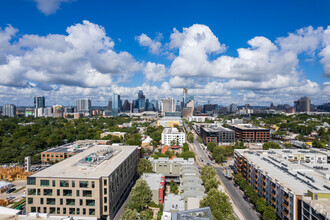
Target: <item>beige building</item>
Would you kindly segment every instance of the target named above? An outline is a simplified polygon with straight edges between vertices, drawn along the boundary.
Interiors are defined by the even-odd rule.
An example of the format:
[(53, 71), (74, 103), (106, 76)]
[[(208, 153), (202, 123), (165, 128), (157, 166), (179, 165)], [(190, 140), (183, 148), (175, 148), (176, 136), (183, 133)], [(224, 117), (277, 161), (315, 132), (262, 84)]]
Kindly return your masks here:
[(27, 181), (27, 199), (26, 212), (48, 213), (56, 216), (77, 216), (94, 217), (98, 219), (112, 219), (120, 207), (123, 201), (121, 201), (128, 187), (132, 186), (136, 176), (139, 157), (137, 146), (122, 146), (96, 145), (80, 153), (58, 163), (29, 177)]

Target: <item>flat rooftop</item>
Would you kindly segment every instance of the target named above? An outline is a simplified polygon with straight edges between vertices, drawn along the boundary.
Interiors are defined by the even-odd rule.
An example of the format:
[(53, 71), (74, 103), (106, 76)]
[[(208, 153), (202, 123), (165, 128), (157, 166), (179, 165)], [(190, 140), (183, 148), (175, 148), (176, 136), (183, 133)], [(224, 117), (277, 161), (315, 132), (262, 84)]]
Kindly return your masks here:
[(276, 154), (274, 151), (270, 150), (251, 151), (246, 149), (236, 149), (235, 152), (245, 157), (249, 162), (262, 171), (274, 180), (280, 183), (284, 187), (291, 190), (294, 193), (298, 195), (305, 195), (309, 189), (309, 191), (317, 191), (325, 193), (330, 193), (330, 190), (324, 186), (330, 186), (330, 180), (326, 179), (326, 175), (322, 174), (311, 167), (301, 164), (293, 163), (282, 158), (281, 155)]
[(251, 124), (231, 124), (230, 126), (243, 130), (258, 130), (265, 131), (269, 131), (269, 129), (264, 128), (255, 126)]
[(35, 174), (31, 175), (31, 177), (44, 178), (70, 178), (93, 179), (98, 179), (103, 176), (108, 176), (130, 155), (139, 147), (137, 146), (125, 146), (103, 145), (96, 145), (82, 152), (53, 165)]
[(209, 126), (211, 127), (203, 127), (203, 129), (207, 132), (234, 132), (234, 131), (228, 128), (223, 127), (221, 126), (215, 127)]
[(185, 132), (178, 132), (180, 131), (176, 128), (165, 128), (162, 133), (167, 134), (182, 134)]
[(78, 153), (83, 151), (90, 147), (91, 147), (95, 144), (74, 143), (67, 143), (69, 144), (62, 145), (58, 147), (49, 149), (50, 150), (44, 151), (47, 153)]
[(174, 211), (175, 210), (180, 211), (184, 211), (185, 209), (185, 202), (181, 197), (180, 195), (176, 195), (172, 193), (169, 193), (169, 194), (165, 196), (164, 205), (163, 211), (164, 210), (166, 212)]
[(153, 190), (159, 190), (159, 188), (162, 188), (161, 182), (162, 183), (163, 181), (165, 185), (165, 176), (163, 174), (151, 173), (144, 173), (141, 177), (141, 179), (145, 180), (152, 191)]

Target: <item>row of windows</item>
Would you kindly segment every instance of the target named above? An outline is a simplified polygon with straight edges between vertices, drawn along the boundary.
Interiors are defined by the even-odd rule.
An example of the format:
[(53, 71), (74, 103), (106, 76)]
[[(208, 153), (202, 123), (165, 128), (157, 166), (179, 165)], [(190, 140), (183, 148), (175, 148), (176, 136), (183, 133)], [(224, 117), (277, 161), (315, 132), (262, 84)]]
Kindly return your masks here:
[[(40, 198), (40, 204), (43, 205), (55, 205), (56, 203), (56, 199), (54, 198)], [(58, 198), (59, 204), (60, 205), (76, 205), (76, 199), (64, 199), (60, 198), (59, 200)], [(85, 201), (85, 205), (83, 199), (79, 199), (79, 205), (82, 206), (95, 206), (95, 200), (91, 199), (86, 199)], [(34, 204), (34, 202), (38, 199), (30, 197), (27, 200), (28, 204)], [(77, 206), (78, 204), (78, 198), (77, 200)]]
[[(95, 181), (78, 181), (78, 186), (81, 188), (87, 188), (92, 187), (90, 188), (95, 188)], [(59, 186), (62, 187), (71, 187), (75, 188), (76, 186), (76, 181), (72, 180), (70, 185), (70, 181), (68, 180), (60, 180), (59, 182)], [(41, 179), (40, 182), (40, 186), (42, 186), (49, 187), (50, 185), (50, 180), (45, 180)], [(28, 185), (35, 185), (36, 183), (36, 182), (35, 178), (28, 178)], [(59, 181), (53, 180), (51, 182), (52, 183), (52, 187), (56, 187), (58, 183), (57, 182)]]
[(62, 208), (62, 213), (61, 212), (61, 208), (57, 207), (48, 207), (50, 208), (44, 207), (31, 207), (31, 212), (41, 212), (53, 214), (61, 214), (67, 215), (65, 214), (74, 215), (81, 215), (79, 214), (86, 215), (95, 215), (95, 209), (77, 208)]
[[(56, 191), (56, 195), (59, 196), (73, 196), (73, 190), (62, 190), (62, 195), (60, 189), (57, 189)], [(28, 195), (41, 195), (41, 189), (39, 189), (29, 188), (27, 192)], [(55, 196), (55, 189), (43, 189), (43, 195), (46, 196)], [(85, 197), (92, 197), (92, 191), (90, 190), (83, 190), (82, 192), (82, 196)], [(76, 190), (76, 192), (75, 196), (78, 197), (80, 196), (80, 190)]]

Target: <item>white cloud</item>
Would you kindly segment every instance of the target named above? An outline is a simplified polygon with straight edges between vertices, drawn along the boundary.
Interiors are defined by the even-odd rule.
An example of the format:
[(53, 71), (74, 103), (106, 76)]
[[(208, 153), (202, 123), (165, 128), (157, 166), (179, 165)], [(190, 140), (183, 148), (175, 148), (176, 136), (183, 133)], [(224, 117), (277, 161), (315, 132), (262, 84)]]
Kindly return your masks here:
[(162, 44), (161, 44), (160, 40), (162, 37), (161, 33), (160, 35), (159, 33), (155, 40), (153, 40), (145, 34), (144, 33), (136, 37), (136, 39), (140, 45), (145, 47), (149, 47), (149, 52), (153, 54), (160, 54), (162, 48)]
[(153, 62), (148, 62), (144, 68), (144, 70), (143, 71), (147, 80), (147, 81), (151, 81), (155, 82), (162, 81), (166, 76), (166, 69), (165, 65), (161, 64), (151, 63)]
[[(29, 81), (44, 83), (54, 84), (73, 85), (83, 87), (109, 86), (115, 81), (125, 82), (137, 72), (143, 69), (143, 64), (136, 62), (132, 55), (123, 51), (118, 53), (114, 51), (114, 42), (107, 36), (103, 27), (92, 23), (88, 21), (83, 21), (83, 23), (74, 25), (67, 28), (68, 35), (54, 35), (50, 34), (46, 36), (30, 35), (25, 35), (19, 39), (17, 43), (11, 46), (16, 48), (23, 48), (18, 54), (7, 56), (7, 63), (0, 65), (0, 69), (3, 69), (5, 80), (1, 80), (0, 84), (5, 85), (24, 85)], [(9, 75), (16, 76), (15, 80)], [(17, 77), (19, 73), (22, 75)]]
[(69, 2), (74, 0), (32, 0), (36, 2), (37, 6), (37, 7), (40, 11), (46, 15), (49, 15), (54, 13), (59, 9), (61, 4), (64, 2)]

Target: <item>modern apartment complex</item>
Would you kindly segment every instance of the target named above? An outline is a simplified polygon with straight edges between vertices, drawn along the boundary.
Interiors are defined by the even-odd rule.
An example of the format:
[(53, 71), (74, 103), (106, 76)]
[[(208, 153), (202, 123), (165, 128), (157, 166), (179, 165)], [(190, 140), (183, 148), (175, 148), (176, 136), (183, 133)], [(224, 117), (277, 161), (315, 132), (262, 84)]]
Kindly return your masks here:
[(29, 177), (27, 181), (27, 204), (26, 209), (27, 213), (33, 212), (46, 213), (59, 216), (77, 216), (94, 217), (98, 219), (112, 219), (120, 207), (124, 195), (129, 187), (133, 185), (136, 175), (139, 156), (137, 146), (121, 146), (97, 145), (58, 163)]
[(169, 145), (170, 146), (174, 144), (181, 146), (186, 142), (186, 134), (183, 132), (179, 132), (177, 128), (165, 128), (162, 133), (161, 136), (161, 143), (165, 145)]
[(87, 98), (83, 98), (81, 99), (77, 99), (76, 104), (76, 112), (78, 113), (82, 113), (86, 116), (91, 116), (92, 111), (91, 108), (91, 100)]
[[(235, 163), (234, 165), (236, 169), (258, 193), (260, 197), (264, 198), (268, 205), (272, 206), (275, 210), (279, 218), (284, 219), (296, 220), (301, 219), (329, 219), (330, 215), (330, 179), (329, 164), (315, 166), (315, 164), (307, 163), (290, 162), (282, 156), (282, 152), (276, 152), (272, 150), (264, 151), (259, 151), (241, 150), (235, 149)], [(322, 209), (313, 203), (322, 203), (324, 205)]]
[(265, 128), (258, 127), (251, 124), (232, 124), (228, 126), (230, 127), (229, 128), (235, 131), (235, 139), (240, 141), (247, 142), (268, 142), (270, 138), (270, 130)]
[(215, 125), (213, 124), (214, 125), (201, 126), (200, 129), (200, 135), (204, 143), (206, 144), (210, 142), (214, 142), (218, 144), (229, 143), (231, 143), (235, 141), (235, 133), (233, 130), (220, 126)]

